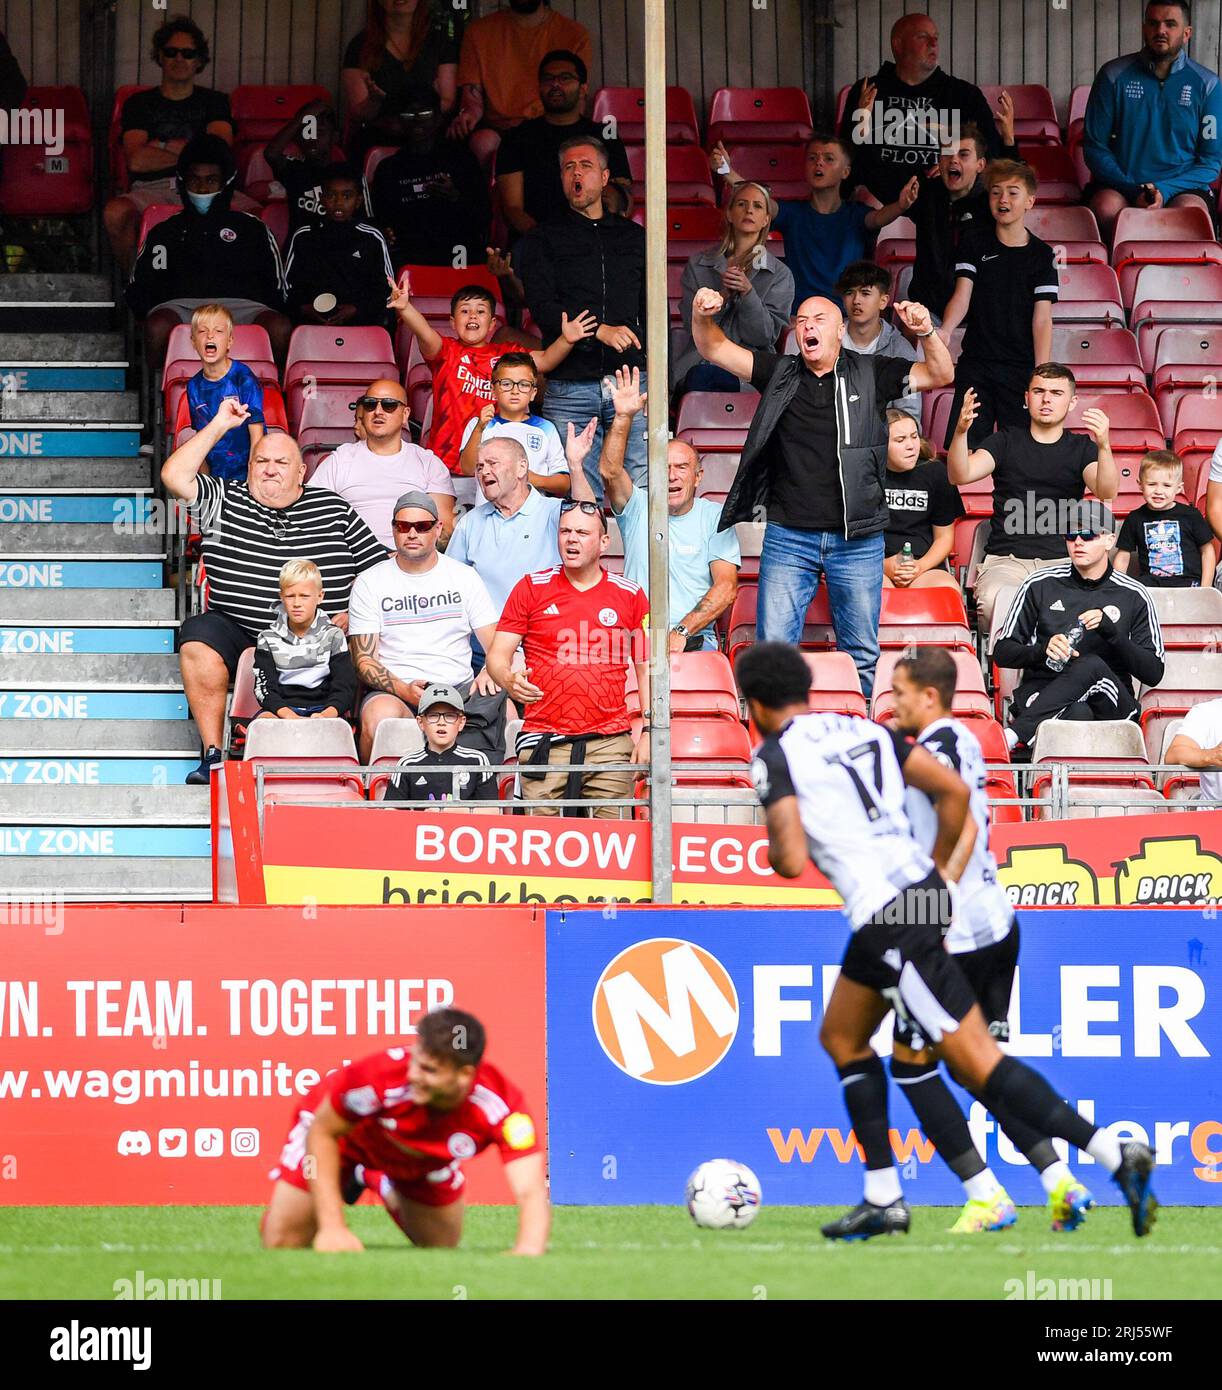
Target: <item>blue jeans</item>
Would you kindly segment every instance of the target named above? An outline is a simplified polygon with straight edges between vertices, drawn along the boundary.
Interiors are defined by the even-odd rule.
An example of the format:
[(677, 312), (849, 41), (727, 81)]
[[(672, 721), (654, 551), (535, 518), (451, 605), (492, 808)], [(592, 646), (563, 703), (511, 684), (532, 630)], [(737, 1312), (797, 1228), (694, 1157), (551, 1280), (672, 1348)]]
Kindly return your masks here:
[(832, 620), (838, 649), (851, 655), (857, 667), (866, 699), (870, 699), (879, 652), (878, 636), (885, 546), (883, 533), (847, 541), (840, 532), (794, 529), (768, 522), (761, 551), (756, 633), (760, 640), (800, 643), (805, 614), (816, 592), (821, 575), (826, 580)]
[[(605, 430), (609, 428), (614, 418), (611, 389), (607, 383), (613, 378), (596, 380), (549, 380), (542, 408), (542, 415), (556, 426), (563, 446), (567, 436), (567, 423), (572, 422), (577, 433), (585, 428), (592, 416), (599, 421), (592, 446), (585, 460), (585, 472), (597, 499), (603, 500), (603, 487), (599, 471), (599, 461)], [(625, 456), (625, 467), (634, 484), (645, 485), (647, 478), (647, 444), (645, 411), (634, 420)], [(640, 373), (640, 388), (643, 394), (647, 388), (646, 371)]]

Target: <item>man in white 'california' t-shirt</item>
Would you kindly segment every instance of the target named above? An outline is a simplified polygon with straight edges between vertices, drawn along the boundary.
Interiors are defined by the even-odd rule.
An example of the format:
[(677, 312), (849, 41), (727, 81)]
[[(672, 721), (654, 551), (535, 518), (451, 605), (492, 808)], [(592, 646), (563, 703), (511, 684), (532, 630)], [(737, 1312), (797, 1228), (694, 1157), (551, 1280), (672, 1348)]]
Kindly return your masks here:
[(1200, 771), (1200, 800), (1222, 802), (1222, 697), (1193, 705), (1188, 711), (1179, 730), (1166, 751), (1165, 763), (1178, 764)]
[(486, 650), (494, 635), (499, 613), (476, 571), (437, 552), (438, 509), (428, 493), (412, 490), (396, 500), (393, 510), (394, 557), (363, 572), (354, 585), (349, 602), (348, 642), (358, 676), (369, 690), (360, 709), (360, 753), (363, 763), (368, 761), (377, 724), (388, 718), (411, 718), (426, 687), (434, 683), (452, 684), (462, 694), (493, 695), (499, 689), (485, 669), (473, 682), (470, 639), (473, 632)]

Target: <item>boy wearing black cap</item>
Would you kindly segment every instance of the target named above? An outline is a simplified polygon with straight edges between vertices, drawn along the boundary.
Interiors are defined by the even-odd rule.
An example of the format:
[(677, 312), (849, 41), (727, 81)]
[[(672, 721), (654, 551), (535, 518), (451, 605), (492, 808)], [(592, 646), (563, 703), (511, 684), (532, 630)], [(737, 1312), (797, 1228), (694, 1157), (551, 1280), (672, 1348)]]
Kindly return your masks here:
[[(459, 800), (497, 801), (497, 780), (487, 769), (490, 765), (488, 755), (480, 749), (459, 746), (458, 739), (466, 724), (464, 700), (452, 685), (437, 683), (428, 686), (418, 702), (416, 720), (424, 738), (424, 747), (402, 757), (387, 789), (385, 800), (414, 803)], [(456, 764), (470, 764), (470, 771), (440, 772), (437, 767)]]
[(1022, 669), (1024, 677), (1015, 692), (1006, 737), (1011, 748), (1032, 743), (1039, 723), (1052, 717), (1081, 721), (1136, 719), (1139, 712), (1132, 681), (1157, 686), (1164, 671), (1164, 650), (1158, 618), (1147, 588), (1114, 568), (1111, 559), (1117, 529), (1109, 510), (1099, 501), (1086, 500), (1066, 506), (1067, 561), (1037, 570), (1020, 586), (994, 647), (993, 658), (997, 666)]

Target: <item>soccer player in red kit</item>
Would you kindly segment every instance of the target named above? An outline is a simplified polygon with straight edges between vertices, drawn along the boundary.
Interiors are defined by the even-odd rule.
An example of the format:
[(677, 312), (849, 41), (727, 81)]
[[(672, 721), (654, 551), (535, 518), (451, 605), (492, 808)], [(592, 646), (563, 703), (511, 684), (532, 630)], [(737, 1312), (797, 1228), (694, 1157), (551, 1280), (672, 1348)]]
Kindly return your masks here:
[(364, 1245), (345, 1223), (343, 1209), (368, 1188), (378, 1193), (396, 1223), (414, 1245), (452, 1247), (460, 1242), (465, 1202), (462, 1163), (490, 1146), (498, 1149), (519, 1211), (518, 1236), (511, 1254), (541, 1255), (546, 1248), (551, 1219), (543, 1157), (532, 1118), (517, 1087), (483, 1059), (486, 1031), (474, 1016), (450, 1007), (431, 1011), (420, 1020), (414, 1047), (393, 1047), (343, 1067), (323, 1079), (301, 1103), (272, 1177), (277, 1180), (260, 1228), (265, 1248), (313, 1248), (319, 1251), (362, 1251)]

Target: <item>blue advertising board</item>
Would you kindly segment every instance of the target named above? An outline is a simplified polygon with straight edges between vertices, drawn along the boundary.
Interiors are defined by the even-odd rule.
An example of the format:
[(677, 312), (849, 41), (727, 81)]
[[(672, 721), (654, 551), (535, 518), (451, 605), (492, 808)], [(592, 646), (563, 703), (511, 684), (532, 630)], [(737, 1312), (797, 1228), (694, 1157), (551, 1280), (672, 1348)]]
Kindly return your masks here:
[[(550, 1169), (553, 1201), (571, 1204), (681, 1203), (686, 1176), (703, 1160), (723, 1156), (749, 1165), (760, 1178), (766, 1202), (785, 1204), (855, 1203), (861, 1199), (862, 1171), (833, 1067), (819, 1046), (818, 1030), (848, 934), (845, 920), (832, 909), (553, 910), (547, 914)], [(1023, 914), (1020, 968), (1011, 1010), (1012, 1052), (1040, 1070), (1075, 1107), (1124, 1138), (1144, 1139), (1159, 1153), (1156, 1190), (1165, 1202), (1222, 1204), (1222, 937), (1213, 908), (1039, 910)], [(891, 1087), (891, 1139), (907, 1195), (915, 1203), (958, 1205), (963, 1190), (927, 1144), (906, 1101)], [(1017, 1203), (1042, 1203), (1039, 1180), (981, 1107), (959, 1091), (974, 1137)], [(1118, 1194), (1097, 1165), (1075, 1150), (1069, 1160), (1100, 1202), (1112, 1202)], [(886, 1054), (890, 1020), (874, 1042)]]

